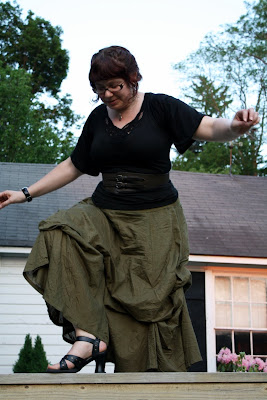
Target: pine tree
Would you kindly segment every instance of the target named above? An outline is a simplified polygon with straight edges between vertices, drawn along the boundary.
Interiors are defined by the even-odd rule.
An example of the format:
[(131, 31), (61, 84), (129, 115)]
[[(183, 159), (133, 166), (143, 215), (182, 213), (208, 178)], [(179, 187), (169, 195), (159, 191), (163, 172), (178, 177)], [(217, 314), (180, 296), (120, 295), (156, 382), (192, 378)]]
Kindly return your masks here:
[(35, 344), (32, 355), (33, 355), (32, 360), (32, 370), (31, 372), (41, 373), (46, 371), (48, 363), (46, 356), (46, 352), (44, 350), (43, 345), (41, 339), (39, 335), (38, 334), (35, 340)]
[(32, 340), (29, 334), (26, 334), (24, 345), (20, 351), (18, 359), (13, 368), (13, 373), (41, 373), (46, 371), (48, 363), (41, 339), (39, 335), (36, 336), (34, 348), (32, 346)]
[(16, 373), (30, 373), (32, 369), (32, 354), (33, 356), (32, 340), (30, 336), (30, 334), (26, 334), (25, 341), (23, 346), (21, 350), (20, 349), (19, 357), (17, 361), (13, 367), (13, 372)]

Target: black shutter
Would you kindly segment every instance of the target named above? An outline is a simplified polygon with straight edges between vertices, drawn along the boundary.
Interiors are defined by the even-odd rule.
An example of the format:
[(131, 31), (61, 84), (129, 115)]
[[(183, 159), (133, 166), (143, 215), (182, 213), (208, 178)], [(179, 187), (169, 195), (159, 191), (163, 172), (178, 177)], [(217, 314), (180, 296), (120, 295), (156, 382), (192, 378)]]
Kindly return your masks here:
[(193, 365), (189, 368), (189, 372), (207, 372), (206, 340), (206, 326), (205, 303), (205, 272), (192, 272), (192, 279), (193, 283), (189, 290), (186, 291), (185, 295), (191, 319), (193, 326), (197, 339), (202, 357), (203, 361), (197, 363)]

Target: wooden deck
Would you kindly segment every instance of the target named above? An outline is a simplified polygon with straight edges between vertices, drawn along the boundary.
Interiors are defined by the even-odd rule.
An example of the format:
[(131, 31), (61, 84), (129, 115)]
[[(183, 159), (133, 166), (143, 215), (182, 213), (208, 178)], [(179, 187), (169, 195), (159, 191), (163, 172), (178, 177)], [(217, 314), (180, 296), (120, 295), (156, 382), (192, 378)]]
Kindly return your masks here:
[(80, 374), (22, 374), (0, 375), (0, 400), (7, 400), (81, 400), (85, 399), (96, 400), (161, 400), (198, 400), (202, 399), (209, 400), (247, 400), (251, 398), (255, 400), (267, 400), (267, 373), (133, 373), (101, 374)]

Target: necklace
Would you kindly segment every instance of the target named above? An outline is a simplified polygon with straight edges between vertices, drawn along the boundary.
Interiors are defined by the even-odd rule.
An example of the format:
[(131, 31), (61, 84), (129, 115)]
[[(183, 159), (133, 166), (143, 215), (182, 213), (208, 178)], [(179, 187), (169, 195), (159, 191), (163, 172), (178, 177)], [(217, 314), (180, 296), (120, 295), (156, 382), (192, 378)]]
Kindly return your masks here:
[[(133, 97), (131, 103), (129, 104), (131, 107), (131, 108), (135, 106), (135, 104), (137, 101), (139, 96), (137, 95)], [(117, 112), (118, 114), (118, 119), (120, 122), (123, 118), (123, 116), (121, 112)], [(130, 106), (126, 107), (129, 108), (129, 107)]]

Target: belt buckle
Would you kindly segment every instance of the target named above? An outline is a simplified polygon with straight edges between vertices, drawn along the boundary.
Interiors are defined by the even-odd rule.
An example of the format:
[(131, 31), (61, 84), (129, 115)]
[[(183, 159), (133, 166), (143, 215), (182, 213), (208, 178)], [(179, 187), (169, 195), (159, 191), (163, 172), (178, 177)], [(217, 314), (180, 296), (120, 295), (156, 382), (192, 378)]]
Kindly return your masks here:
[(123, 175), (117, 175), (116, 178), (116, 183), (115, 187), (118, 189), (120, 189), (124, 187), (125, 185), (123, 182), (123, 177), (124, 179)]
[(116, 182), (121, 183), (123, 182), (123, 175), (117, 175), (116, 178)]

